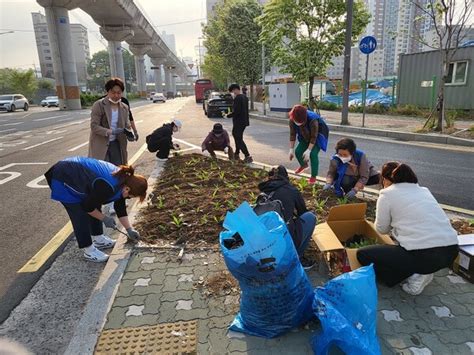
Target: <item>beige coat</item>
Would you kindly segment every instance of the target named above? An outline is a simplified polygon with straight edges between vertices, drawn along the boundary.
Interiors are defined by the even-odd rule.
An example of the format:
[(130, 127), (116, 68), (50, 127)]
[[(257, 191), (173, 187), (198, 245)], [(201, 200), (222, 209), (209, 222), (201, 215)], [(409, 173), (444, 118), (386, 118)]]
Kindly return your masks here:
[[(111, 104), (106, 97), (95, 102), (92, 107), (91, 114), (91, 130), (89, 142), (89, 151), (88, 156), (96, 159), (105, 160), (109, 143), (109, 137), (108, 130), (110, 129), (112, 112), (111, 109)], [(117, 127), (130, 129), (131, 127), (129, 119), (128, 106), (120, 101), (119, 108), (118, 123)], [(119, 141), (122, 155), (122, 161), (126, 164), (128, 160), (127, 149), (127, 140), (125, 134), (119, 134), (116, 139)]]

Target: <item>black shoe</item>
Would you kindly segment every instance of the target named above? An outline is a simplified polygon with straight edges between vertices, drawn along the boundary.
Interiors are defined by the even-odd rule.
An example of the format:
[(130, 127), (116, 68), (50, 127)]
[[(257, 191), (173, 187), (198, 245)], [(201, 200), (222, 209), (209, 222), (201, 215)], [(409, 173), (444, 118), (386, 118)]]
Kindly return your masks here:
[(248, 164), (253, 162), (253, 158), (250, 156), (248, 156), (244, 158), (244, 163)]

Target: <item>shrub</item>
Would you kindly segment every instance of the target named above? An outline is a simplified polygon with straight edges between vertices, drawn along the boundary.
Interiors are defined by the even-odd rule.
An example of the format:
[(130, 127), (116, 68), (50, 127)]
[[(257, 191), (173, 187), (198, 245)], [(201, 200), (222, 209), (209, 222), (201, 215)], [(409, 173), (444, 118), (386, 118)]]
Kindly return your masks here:
[(408, 116), (413, 116), (424, 117), (425, 115), (423, 110), (418, 107), (414, 105), (409, 104), (407, 105), (402, 105), (395, 107), (391, 108), (390, 112), (393, 114)]
[(141, 98), (139, 94), (137, 93), (127, 93), (127, 99), (130, 101), (134, 100), (139, 99)]
[(104, 95), (81, 93), (80, 97), (81, 103), (81, 105), (84, 109), (84, 107), (92, 106), (93, 103), (101, 98)]
[(316, 105), (320, 110), (324, 110), (335, 111), (341, 108), (336, 104), (331, 102), (323, 101), (316, 101)]

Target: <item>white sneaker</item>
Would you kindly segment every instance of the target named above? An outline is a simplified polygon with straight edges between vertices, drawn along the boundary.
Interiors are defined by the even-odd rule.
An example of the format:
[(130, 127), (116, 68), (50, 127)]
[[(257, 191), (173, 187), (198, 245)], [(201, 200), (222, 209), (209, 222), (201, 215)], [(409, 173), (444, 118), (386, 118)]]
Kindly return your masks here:
[(167, 158), (157, 158), (157, 161), (160, 162), (165, 162), (169, 159)]
[(414, 274), (408, 278), (406, 283), (402, 285), (402, 289), (407, 293), (411, 295), (417, 295), (421, 294), (424, 289), (433, 279), (433, 274), (422, 275), (420, 274)]
[(93, 241), (93, 245), (98, 249), (106, 249), (111, 248), (115, 245), (116, 241), (103, 234), (102, 235), (94, 236), (92, 236)]
[(104, 262), (108, 260), (109, 256), (96, 248), (95, 246), (94, 249), (92, 251), (88, 252), (84, 251), (84, 256), (87, 260), (95, 262)]

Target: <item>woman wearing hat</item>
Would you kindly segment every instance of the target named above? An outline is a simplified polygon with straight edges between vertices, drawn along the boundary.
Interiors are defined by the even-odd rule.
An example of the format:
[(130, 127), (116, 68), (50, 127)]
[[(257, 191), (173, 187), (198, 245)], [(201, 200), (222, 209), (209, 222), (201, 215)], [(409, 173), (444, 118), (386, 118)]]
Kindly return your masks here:
[(216, 156), (215, 151), (224, 151), (228, 156), (230, 161), (234, 158), (234, 154), (233, 150), (230, 145), (230, 141), (228, 133), (225, 129), (224, 131), (222, 124), (217, 123), (213, 125), (213, 130), (209, 133), (205, 139), (202, 144), (202, 152), (207, 150), (211, 156), (211, 157), (215, 158)]
[[(310, 185), (316, 183), (316, 177), (318, 173), (319, 165), (319, 160), (318, 156), (320, 149), (326, 152), (328, 133), (327, 127), (322, 118), (317, 114), (309, 110), (305, 107), (301, 105), (295, 105), (289, 113), (290, 139), (290, 147), (289, 156), (290, 162), (295, 156), (301, 166), (295, 170), (296, 175), (308, 168), (308, 162), (311, 168), (311, 177), (309, 180)], [(298, 140), (298, 144), (295, 149), (296, 137)], [(320, 128), (324, 128), (324, 133)]]
[(167, 123), (162, 126), (154, 131), (149, 135), (146, 138), (147, 147), (150, 152), (156, 152), (157, 160), (163, 162), (168, 160), (169, 154), (171, 149), (179, 149), (179, 144), (173, 144), (172, 136), (182, 128), (182, 123), (180, 120), (174, 119), (171, 123)]

